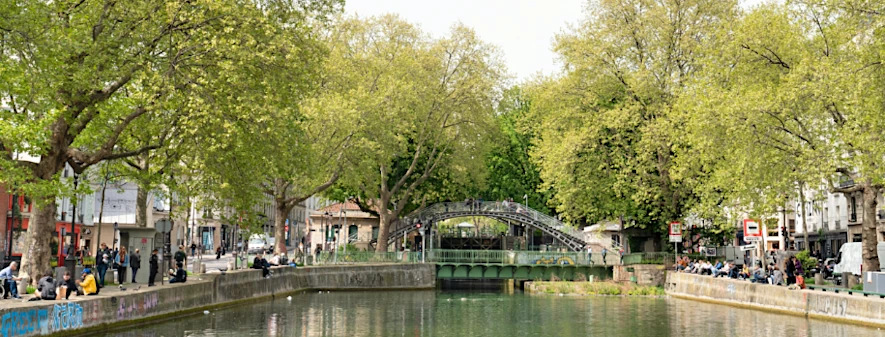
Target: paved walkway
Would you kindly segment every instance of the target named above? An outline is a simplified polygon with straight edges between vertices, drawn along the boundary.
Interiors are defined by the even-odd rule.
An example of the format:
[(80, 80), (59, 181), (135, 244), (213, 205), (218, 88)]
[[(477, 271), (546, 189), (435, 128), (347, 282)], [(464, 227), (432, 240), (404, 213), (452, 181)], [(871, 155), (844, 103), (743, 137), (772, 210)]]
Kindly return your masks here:
[[(106, 298), (118, 296), (124, 294), (146, 292), (161, 288), (175, 287), (182, 284), (168, 284), (168, 277), (165, 277), (162, 285), (158, 279), (155, 287), (149, 287), (145, 284), (123, 284), (126, 290), (122, 290), (117, 286), (113, 286), (109, 285), (101, 289), (98, 295), (90, 296), (73, 296), (68, 300), (44, 301), (28, 301), (36, 296), (32, 294), (19, 294), (23, 298), (18, 300), (11, 298), (5, 299), (0, 299), (0, 309), (13, 308), (23, 308), (51, 303), (57, 304), (72, 301), (78, 301), (95, 298)], [(186, 280), (188, 284), (211, 280), (212, 275), (193, 275)]]

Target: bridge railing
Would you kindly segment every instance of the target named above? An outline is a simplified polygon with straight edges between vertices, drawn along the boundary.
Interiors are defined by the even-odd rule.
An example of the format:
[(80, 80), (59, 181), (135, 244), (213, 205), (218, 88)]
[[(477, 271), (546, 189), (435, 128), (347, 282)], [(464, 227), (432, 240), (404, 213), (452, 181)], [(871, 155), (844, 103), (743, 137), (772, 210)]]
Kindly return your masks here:
[(434, 214), (457, 212), (471, 212), (504, 213), (523, 216), (531, 219), (541, 224), (564, 233), (582, 241), (584, 237), (582, 230), (569, 226), (554, 218), (522, 204), (514, 202), (445, 202), (433, 204), (398, 221), (392, 227), (392, 232), (400, 231), (409, 228), (413, 227), (416, 220), (421, 219), (427, 221), (432, 218)]
[(349, 252), (338, 251), (337, 256), (332, 252), (323, 252), (315, 257), (314, 264), (318, 265), (333, 264), (374, 263), (421, 263), (421, 252), (385, 252), (363, 251), (347, 251)]
[(435, 249), (428, 253), (428, 262), (449, 263), (501, 264), (512, 265), (552, 264), (571, 265), (615, 265), (620, 263), (619, 255), (615, 254), (608, 254), (603, 262), (603, 254), (595, 254), (591, 256), (584, 252), (526, 251), (478, 250), (455, 250)]

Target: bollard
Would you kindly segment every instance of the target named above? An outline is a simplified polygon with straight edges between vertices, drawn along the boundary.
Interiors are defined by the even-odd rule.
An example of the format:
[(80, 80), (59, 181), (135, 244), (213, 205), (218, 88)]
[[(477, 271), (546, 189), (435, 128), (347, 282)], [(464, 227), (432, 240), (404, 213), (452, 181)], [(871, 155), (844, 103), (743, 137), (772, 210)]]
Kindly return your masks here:
[(843, 272), (842, 275), (842, 286), (847, 289), (849, 289), (855, 285), (856, 285), (856, 281), (854, 277), (851, 272)]
[(815, 285), (819, 286), (823, 286), (824, 284), (824, 279), (822, 273), (815, 273), (814, 278)]
[(199, 269), (199, 273), (201, 274), (205, 274), (206, 272), (206, 265), (204, 264), (200, 264)]
[(234, 263), (233, 261), (229, 261), (227, 265), (227, 269), (231, 271), (235, 270), (234, 269)]
[(194, 260), (196, 261), (193, 261), (193, 267), (191, 272), (194, 273), (199, 273), (202, 263), (198, 261)]

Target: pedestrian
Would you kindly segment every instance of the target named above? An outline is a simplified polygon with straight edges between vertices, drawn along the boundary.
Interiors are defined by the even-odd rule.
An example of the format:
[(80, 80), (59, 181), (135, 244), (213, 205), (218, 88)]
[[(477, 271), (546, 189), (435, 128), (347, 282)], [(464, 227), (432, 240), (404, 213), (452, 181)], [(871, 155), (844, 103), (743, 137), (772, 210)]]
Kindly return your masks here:
[(149, 275), (148, 286), (155, 286), (155, 278), (158, 271), (159, 264), (158, 263), (158, 249), (152, 249), (151, 255), (149, 259)]
[(602, 250), (603, 263), (604, 265), (606, 264), (606, 260), (607, 250), (608, 249), (604, 248)]
[(131, 253), (129, 264), (130, 262), (130, 267), (132, 270), (132, 283), (137, 283), (136, 278), (137, 272), (140, 268), (140, 249), (136, 249), (134, 253), (132, 255)]
[(98, 274), (99, 281), (98, 285), (99, 289), (105, 285), (105, 279), (106, 273), (110, 266), (111, 261), (110, 256), (111, 252), (106, 244), (107, 243), (101, 243), (100, 248), (97, 253), (96, 258), (96, 266)]
[(184, 264), (186, 260), (186, 254), (184, 251), (184, 246), (180, 245), (178, 250), (174, 255), (174, 260), (175, 260), (177, 264), (182, 264), (184, 267)]
[(117, 274), (118, 284), (122, 285), (126, 279), (126, 272), (129, 266), (130, 258), (125, 247), (121, 247), (118, 253), (115, 258), (114, 262), (117, 269)]
[(588, 259), (589, 263), (592, 264), (592, 247), (588, 245), (587, 247)]
[(217, 260), (220, 259), (222, 251), (221, 247), (220, 246), (216, 248), (216, 258)]
[(796, 271), (796, 267), (795, 262), (792, 261), (796, 258), (794, 257), (790, 257), (789, 259), (785, 260), (785, 272), (787, 280), (786, 282), (788, 286), (795, 283), (796, 279), (795, 275)]
[(13, 276), (13, 272), (17, 270), (18, 262), (11, 262), (9, 266), (1, 270), (0, 271), (0, 277), (3, 281), (3, 286), (6, 290), (3, 298), (6, 299), (9, 295), (16, 299), (21, 299), (17, 292), (17, 285), (16, 281), (20, 281), (23, 279), (20, 277)]
[(192, 243), (190, 246), (191, 252), (191, 256), (194, 257), (195, 257), (195, 254), (197, 246), (195, 243)]

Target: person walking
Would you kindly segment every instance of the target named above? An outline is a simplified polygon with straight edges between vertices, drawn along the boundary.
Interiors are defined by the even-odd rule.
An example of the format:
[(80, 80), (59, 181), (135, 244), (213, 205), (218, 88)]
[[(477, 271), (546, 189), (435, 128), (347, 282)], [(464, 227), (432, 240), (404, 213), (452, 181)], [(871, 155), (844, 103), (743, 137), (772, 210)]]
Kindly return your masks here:
[(137, 249), (131, 254), (129, 264), (130, 262), (130, 267), (132, 270), (132, 283), (137, 283), (136, 278), (137, 272), (140, 268), (140, 249)]
[(154, 286), (155, 278), (158, 271), (159, 266), (158, 261), (158, 249), (152, 249), (151, 255), (149, 259), (149, 275), (148, 286)]
[(785, 260), (785, 269), (786, 279), (787, 277), (786, 285), (796, 284), (795, 283), (796, 279), (795, 275), (796, 271), (796, 266), (794, 261), (795, 257), (790, 257), (789, 259)]
[(126, 278), (126, 272), (129, 266), (130, 258), (125, 247), (120, 247), (120, 251), (116, 254), (114, 262), (117, 267), (117, 276), (118, 284), (121, 285), (125, 282)]
[(183, 245), (180, 245), (178, 251), (174, 254), (174, 258), (177, 264), (181, 264), (184, 265), (187, 257)]
[(196, 257), (195, 255), (196, 249), (197, 247), (195, 243), (193, 243), (190, 245), (191, 253), (191, 257)]
[(105, 285), (105, 276), (111, 262), (110, 257), (110, 251), (105, 243), (101, 243), (100, 247), (97, 252), (96, 259), (96, 266), (98, 274), (98, 287), (100, 288)]

